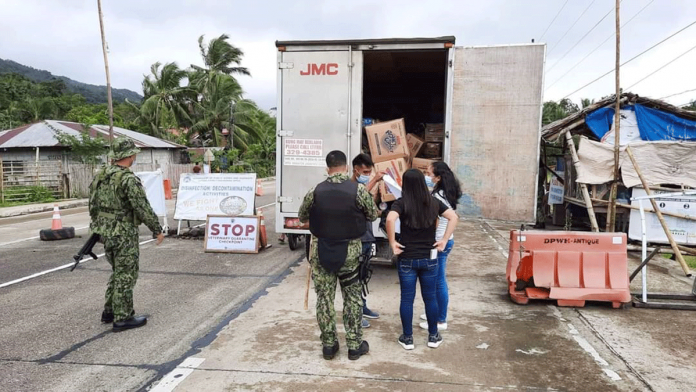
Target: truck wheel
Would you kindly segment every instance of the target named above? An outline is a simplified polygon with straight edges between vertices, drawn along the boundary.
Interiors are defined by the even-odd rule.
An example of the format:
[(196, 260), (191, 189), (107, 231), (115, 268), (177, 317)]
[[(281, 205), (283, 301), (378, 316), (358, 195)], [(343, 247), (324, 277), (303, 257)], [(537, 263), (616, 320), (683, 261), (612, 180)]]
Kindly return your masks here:
[(288, 237), (288, 241), (290, 250), (295, 250), (298, 248), (298, 244), (299, 238), (298, 240), (298, 235), (293, 234), (289, 234)]
[(40, 230), (40, 236), (39, 236), (42, 241), (50, 241), (66, 239), (70, 239), (75, 237), (75, 231), (74, 227), (63, 227), (62, 229), (54, 230), (48, 229)]
[(310, 253), (311, 235), (306, 235), (304, 236), (305, 244), (305, 249), (307, 261), (308, 259), (309, 261)]

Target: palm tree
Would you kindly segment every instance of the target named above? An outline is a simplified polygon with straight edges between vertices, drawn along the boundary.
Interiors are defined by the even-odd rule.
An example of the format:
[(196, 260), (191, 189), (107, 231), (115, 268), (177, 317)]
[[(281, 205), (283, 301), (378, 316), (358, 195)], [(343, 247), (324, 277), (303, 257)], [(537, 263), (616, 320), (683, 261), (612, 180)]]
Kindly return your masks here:
[(202, 71), (206, 73), (213, 72), (219, 72), (227, 75), (240, 74), (249, 76), (250, 74), (247, 68), (231, 65), (240, 65), (244, 54), (242, 50), (234, 46), (228, 42), (229, 36), (223, 33), (220, 37), (212, 39), (208, 44), (204, 44), (204, 35), (201, 35), (198, 40), (200, 50), (206, 69), (195, 65), (190, 66), (197, 71)]
[(188, 110), (193, 92), (189, 87), (182, 87), (182, 81), (188, 76), (187, 71), (180, 69), (174, 62), (163, 65), (157, 62), (151, 66), (151, 75), (144, 76), (143, 85), (144, 100), (140, 110), (143, 119), (150, 127), (154, 135), (161, 136), (163, 128), (172, 127), (177, 127), (187, 122), (191, 122)]
[[(220, 73), (212, 73), (205, 84), (205, 93), (199, 92), (199, 100), (194, 107), (194, 115), (198, 120), (191, 128), (192, 132), (198, 134), (202, 140), (210, 140), (214, 146), (222, 145), (222, 128), (231, 128), (230, 116), (231, 106), (235, 101), (235, 121), (244, 121), (249, 102), (241, 98), (243, 91), (237, 81), (231, 76)], [(235, 147), (246, 149), (245, 134), (235, 132)]]
[(27, 122), (32, 123), (47, 119), (54, 117), (57, 111), (57, 108), (52, 98), (46, 97), (36, 98), (32, 97), (28, 97), (21, 103), (20, 108), (23, 115), (23, 119)]

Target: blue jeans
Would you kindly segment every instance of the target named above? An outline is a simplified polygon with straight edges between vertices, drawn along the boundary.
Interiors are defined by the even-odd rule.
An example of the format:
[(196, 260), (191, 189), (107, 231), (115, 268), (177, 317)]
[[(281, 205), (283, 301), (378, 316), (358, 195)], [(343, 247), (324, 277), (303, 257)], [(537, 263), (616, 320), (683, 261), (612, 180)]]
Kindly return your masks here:
[(412, 336), (413, 304), (415, 297), (417, 280), (420, 281), (421, 292), (425, 305), (426, 313), (428, 321), (428, 330), (431, 335), (437, 334), (437, 327), (438, 305), (436, 293), (438, 263), (438, 259), (401, 259), (398, 263), (398, 271), (401, 293), (400, 313), (403, 331), (403, 335)]
[(448, 288), (446, 277), (446, 265), (448, 256), (452, 249), (454, 244), (454, 240), (449, 240), (447, 243), (444, 251), (438, 253), (438, 271), (436, 292), (439, 312), (439, 315), (437, 319), (438, 323), (445, 323), (447, 320), (447, 311), (449, 299)]

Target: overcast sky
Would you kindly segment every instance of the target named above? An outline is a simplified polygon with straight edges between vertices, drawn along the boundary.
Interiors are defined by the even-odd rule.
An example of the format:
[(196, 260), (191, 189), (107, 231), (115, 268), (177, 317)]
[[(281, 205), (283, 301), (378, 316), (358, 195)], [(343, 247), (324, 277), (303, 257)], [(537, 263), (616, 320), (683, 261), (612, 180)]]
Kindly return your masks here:
[[(274, 40), (307, 39), (335, 39), (456, 35), (458, 46), (529, 43), (532, 38), (548, 44), (545, 100), (560, 99), (614, 67), (614, 37), (610, 39), (582, 63), (556, 83), (559, 78), (613, 33), (615, 24), (613, 11), (575, 47), (577, 42), (614, 7), (614, 0), (570, 0), (559, 13), (566, 0), (412, 0), (390, 1), (341, 0), (337, 1), (132, 0), (102, 0), (113, 86), (142, 92), (141, 81), (152, 63), (176, 61), (182, 68), (201, 63), (196, 39), (203, 33), (208, 39), (227, 32), (232, 43), (245, 51), (243, 63), (251, 71), (252, 77), (239, 77), (248, 98), (255, 99), (264, 109), (275, 106), (276, 51)], [(96, 0), (0, 0), (0, 57), (91, 84), (105, 84)], [(627, 60), (696, 20), (696, 0), (624, 0), (621, 7), (622, 25), (648, 4), (645, 9), (622, 30), (621, 61)], [(639, 94), (658, 98), (696, 88), (696, 49), (629, 90)], [(621, 69), (622, 87), (626, 88), (696, 45), (696, 24)], [(582, 98), (597, 98), (614, 93), (613, 73), (570, 97), (576, 101)], [(686, 103), (696, 98), (696, 91), (666, 99), (673, 104)]]

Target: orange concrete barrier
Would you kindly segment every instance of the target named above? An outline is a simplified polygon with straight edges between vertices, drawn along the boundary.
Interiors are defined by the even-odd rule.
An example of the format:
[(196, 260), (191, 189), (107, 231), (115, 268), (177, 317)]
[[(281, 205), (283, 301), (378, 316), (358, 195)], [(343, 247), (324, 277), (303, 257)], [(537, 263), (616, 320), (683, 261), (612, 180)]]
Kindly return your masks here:
[(164, 184), (165, 199), (167, 200), (171, 200), (173, 198), (172, 193), (170, 180), (166, 179), (165, 178), (163, 182)]
[(530, 299), (547, 299), (556, 300), (559, 306), (584, 306), (586, 301), (610, 301), (615, 309), (631, 301), (629, 286), (627, 259), (627, 239), (625, 233), (602, 233), (553, 231), (527, 231), (511, 230), (508, 262), (506, 275), (511, 299), (518, 304), (527, 304)]

